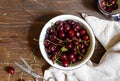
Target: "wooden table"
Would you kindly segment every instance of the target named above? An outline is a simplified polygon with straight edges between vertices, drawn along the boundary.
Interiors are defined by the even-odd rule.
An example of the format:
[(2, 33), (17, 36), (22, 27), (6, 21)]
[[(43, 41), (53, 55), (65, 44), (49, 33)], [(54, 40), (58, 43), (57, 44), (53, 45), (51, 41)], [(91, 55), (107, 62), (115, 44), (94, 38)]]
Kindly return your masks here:
[[(35, 41), (34, 38), (37, 39), (39, 38), (39, 35), (44, 24), (51, 18), (58, 15), (63, 14), (71, 14), (75, 15), (80, 16), (80, 12), (87, 13), (88, 15), (92, 15), (97, 16), (97, 17), (106, 19), (106, 17), (102, 14), (99, 11), (97, 7), (97, 0), (0, 0), (0, 81), (7, 81), (8, 77), (8, 73), (4, 70), (7, 66), (11, 66), (15, 68), (15, 73), (12, 75), (11, 76), (10, 81), (17, 81), (22, 70), (17, 67), (14, 63), (14, 61), (17, 61), (22, 64), (22, 62), (19, 57), (20, 56), (22, 56), (24, 58), (30, 63), (33, 58), (30, 55), (32, 51), (33, 53), (36, 58), (36, 60), (35, 58), (37, 64), (40, 64), (40, 67), (36, 66), (33, 66), (33, 68), (38, 74), (43, 75), (44, 70), (48, 68), (50, 66), (43, 58), (40, 53), (38, 41)], [(98, 63), (101, 57), (104, 53), (105, 51), (103, 47), (101, 45), (98, 40), (96, 40), (96, 44), (95, 51), (91, 59), (93, 62)], [(24, 77), (25, 81), (34, 81), (33, 77), (24, 72), (23, 75), (23, 79)], [(38, 81), (42, 81), (41, 79)]]

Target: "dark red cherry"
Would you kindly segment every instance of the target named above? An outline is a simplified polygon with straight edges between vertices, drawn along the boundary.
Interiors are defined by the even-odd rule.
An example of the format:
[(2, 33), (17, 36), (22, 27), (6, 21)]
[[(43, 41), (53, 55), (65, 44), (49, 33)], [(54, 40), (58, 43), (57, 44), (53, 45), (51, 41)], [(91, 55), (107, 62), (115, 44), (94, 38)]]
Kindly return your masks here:
[(81, 51), (82, 54), (85, 54), (86, 53), (86, 49), (84, 48), (82, 48)]
[(47, 48), (50, 44), (51, 43), (47, 40), (46, 41), (45, 39), (44, 44)]
[(73, 27), (74, 31), (79, 31), (80, 29), (80, 25), (76, 25), (76, 23)]
[(75, 34), (77, 37), (80, 37), (80, 32), (76, 31)]
[(53, 28), (49, 28), (48, 34), (49, 33), (51, 34), (54, 33), (54, 29)]
[(64, 29), (64, 27), (62, 26), (58, 26), (57, 29), (57, 31), (63, 31)]
[(60, 58), (62, 58), (60, 59), (64, 61), (68, 59), (66, 54), (62, 54)]
[(74, 45), (78, 45), (79, 43), (79, 41), (78, 40), (74, 40), (73, 43)]
[(114, 4), (112, 7), (113, 11), (114, 10), (118, 9), (118, 4)]
[(63, 26), (63, 21), (58, 21), (54, 24), (58, 26)]
[(83, 40), (87, 41), (88, 39), (89, 41), (89, 36), (90, 35), (87, 34), (83, 35)]
[(81, 30), (80, 28), (80, 34), (83, 35), (87, 32), (86, 31), (83, 27)]
[(49, 46), (49, 48), (51, 51), (55, 51), (56, 50), (56, 46), (52, 44), (52, 45)]
[(67, 24), (74, 25), (75, 23), (75, 21), (71, 20), (66, 21), (69, 23)]
[(69, 30), (69, 32), (68, 32), (70, 37), (74, 36), (74, 30)]
[(50, 35), (50, 39), (53, 43), (56, 39), (56, 36), (53, 34), (54, 35)]
[(61, 39), (65, 37), (65, 33), (61, 31), (59, 33), (59, 38)]
[(14, 68), (10, 66), (8, 67), (7, 68), (7, 72), (10, 74), (14, 74)]
[(69, 63), (69, 61), (65, 60), (63, 61), (62, 62), (62, 63), (64, 67), (68, 67)]
[(71, 49), (72, 48), (72, 44), (73, 43), (70, 42), (66, 43), (65, 47), (68, 49)]
[(64, 31), (66, 32), (70, 30), (71, 29), (70, 24), (69, 26), (68, 24), (64, 26)]
[(55, 55), (54, 54), (50, 55), (49, 59), (50, 58), (54, 63), (55, 59)]
[(83, 55), (82, 57), (79, 53), (77, 56), (77, 60), (81, 61), (83, 57)]

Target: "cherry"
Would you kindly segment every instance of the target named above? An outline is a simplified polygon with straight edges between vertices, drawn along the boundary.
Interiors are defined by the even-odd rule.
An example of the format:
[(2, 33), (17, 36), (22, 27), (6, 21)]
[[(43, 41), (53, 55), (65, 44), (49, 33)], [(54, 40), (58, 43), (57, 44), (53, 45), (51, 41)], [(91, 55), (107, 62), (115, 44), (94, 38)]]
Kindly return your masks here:
[(64, 46), (68, 49), (71, 49), (72, 48), (72, 44), (73, 43), (69, 42)]
[(56, 43), (60, 45), (64, 44), (63, 43), (62, 40), (57, 40)]
[(80, 37), (80, 32), (76, 31), (75, 34), (77, 37)]
[(105, 10), (110, 13), (114, 10), (110, 7)]
[(56, 55), (59, 54), (60, 54), (60, 50), (56, 50), (52, 53)]
[(66, 67), (69, 65), (69, 61), (63, 60), (65, 61), (62, 61), (63, 66)]
[(86, 53), (86, 49), (84, 48), (82, 48), (81, 51), (82, 54), (85, 54)]
[(73, 43), (74, 45), (78, 45), (79, 43), (79, 41), (78, 40), (74, 40)]
[(54, 29), (52, 28), (50, 28), (48, 33), (52, 34), (53, 32), (54, 34)]
[(51, 43), (47, 40), (45, 40), (44, 44), (47, 48), (50, 44)]
[(81, 61), (83, 57), (79, 54), (77, 56), (77, 60)]
[(71, 53), (71, 54), (68, 55), (68, 59), (71, 60), (76, 57), (75, 56), (75, 55)]
[(59, 38), (61, 39), (65, 37), (65, 33), (62, 31), (60, 31), (59, 34)]
[(64, 29), (64, 27), (62, 26), (58, 26), (57, 29), (59, 31), (63, 31)]
[(83, 35), (83, 40), (87, 41), (88, 39), (89, 41), (89, 37), (88, 34), (84, 34), (86, 35)]
[(81, 30), (80, 28), (80, 34), (83, 35), (87, 32), (86, 31), (83, 27)]
[(50, 58), (54, 63), (55, 59), (55, 55), (54, 54), (50, 55), (49, 59)]
[(10, 66), (8, 67), (7, 68), (7, 72), (10, 74), (14, 74), (14, 68)]
[(74, 25), (75, 23), (75, 21), (71, 20), (66, 21), (69, 23), (67, 24)]
[(63, 22), (62, 21), (58, 21), (54, 24), (58, 26), (63, 26)]
[(68, 59), (66, 55), (67, 54), (62, 54), (61, 56), (61, 60), (63, 60), (64, 61)]
[(69, 61), (73, 63), (74, 62), (76, 61), (75, 55), (72, 53), (68, 55), (68, 57)]
[(74, 31), (79, 31), (80, 30), (80, 26), (76, 24), (73, 26)]
[(53, 34), (51, 36), (50, 34), (50, 39), (53, 43), (56, 39), (56, 36)]
[(114, 10), (118, 9), (118, 5), (116, 4), (115, 3), (112, 7), (113, 11)]
[(79, 48), (82, 49), (86, 46), (81, 42), (79, 45)]
[(68, 42), (70, 42), (71, 41), (69, 37), (66, 37), (64, 40)]
[(52, 44), (52, 45), (49, 46), (49, 48), (51, 51), (55, 51), (56, 50), (56, 46)]
[(64, 31), (66, 32), (70, 30), (70, 28), (71, 30), (70, 25), (68, 25), (68, 24), (64, 26)]
[(74, 36), (74, 30), (70, 29), (72, 30), (68, 30), (70, 31), (68, 32), (70, 37)]
[(72, 54), (76, 56), (77, 55), (77, 51), (72, 51)]

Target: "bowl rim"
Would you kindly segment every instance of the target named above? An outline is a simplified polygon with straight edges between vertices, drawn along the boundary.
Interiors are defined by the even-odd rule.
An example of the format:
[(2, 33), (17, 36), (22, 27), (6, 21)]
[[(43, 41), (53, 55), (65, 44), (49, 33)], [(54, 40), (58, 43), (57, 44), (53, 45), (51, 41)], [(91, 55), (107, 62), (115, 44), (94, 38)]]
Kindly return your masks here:
[[(39, 47), (42, 55), (45, 60), (52, 66), (59, 69), (64, 70), (72, 70), (80, 67), (85, 64), (89, 59), (90, 61), (90, 59), (93, 54), (95, 47), (95, 39), (94, 34), (90, 26), (91, 25), (87, 25), (89, 24), (84, 20), (81, 18), (77, 16), (68, 14), (63, 14), (65, 15), (59, 15), (54, 17), (47, 22), (43, 27), (40, 34), (39, 39)], [(90, 53), (84, 61), (83, 61), (79, 64), (75, 66), (64, 67), (56, 63), (53, 64), (53, 63), (48, 57), (45, 51), (44, 47), (44, 43), (43, 42), (45, 37), (44, 37), (46, 33), (45, 33), (48, 27), (49, 28), (52, 24), (53, 23), (54, 23), (59, 20), (71, 20), (69, 19), (76, 20), (81, 23), (87, 27), (87, 31), (89, 31), (92, 41), (92, 44)]]

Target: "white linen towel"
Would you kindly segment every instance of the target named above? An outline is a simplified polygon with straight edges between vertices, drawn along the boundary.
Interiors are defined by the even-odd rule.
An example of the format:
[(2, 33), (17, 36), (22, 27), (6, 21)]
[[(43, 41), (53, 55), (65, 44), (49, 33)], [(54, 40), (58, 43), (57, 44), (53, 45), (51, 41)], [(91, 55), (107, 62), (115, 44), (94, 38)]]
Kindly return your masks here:
[(85, 64), (81, 67), (77, 69), (69, 71), (65, 71), (57, 69), (51, 66), (49, 69), (45, 70), (44, 74), (44, 78), (48, 79), (50, 77), (56, 78), (54, 79), (56, 80), (50, 79), (50, 81), (120, 81), (120, 22), (104, 20), (93, 16), (87, 16), (86, 14), (82, 14), (82, 15), (86, 21), (91, 27), (92, 28), (94, 33), (96, 37), (100, 42), (106, 50), (106, 53), (105, 53), (100, 61), (100, 63), (96, 66), (90, 66), (86, 64)]

